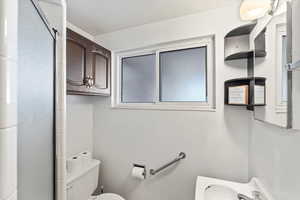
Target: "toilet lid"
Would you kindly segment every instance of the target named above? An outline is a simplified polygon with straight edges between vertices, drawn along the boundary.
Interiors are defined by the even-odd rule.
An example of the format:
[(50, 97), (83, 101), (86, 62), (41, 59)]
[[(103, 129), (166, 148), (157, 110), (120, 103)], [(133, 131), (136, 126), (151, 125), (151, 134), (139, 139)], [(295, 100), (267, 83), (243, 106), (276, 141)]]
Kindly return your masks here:
[(125, 199), (118, 195), (113, 193), (104, 193), (100, 195), (99, 195), (97, 199), (98, 200), (125, 200)]

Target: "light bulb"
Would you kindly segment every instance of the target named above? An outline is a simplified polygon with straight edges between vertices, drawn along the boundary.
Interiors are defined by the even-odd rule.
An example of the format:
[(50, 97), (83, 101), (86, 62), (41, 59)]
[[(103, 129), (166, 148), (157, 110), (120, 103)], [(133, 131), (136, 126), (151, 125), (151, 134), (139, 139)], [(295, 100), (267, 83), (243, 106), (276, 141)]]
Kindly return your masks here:
[(272, 8), (272, 1), (270, 0), (243, 0), (243, 1), (240, 7), (240, 16), (242, 20), (248, 21), (257, 19), (262, 17), (266, 15)]

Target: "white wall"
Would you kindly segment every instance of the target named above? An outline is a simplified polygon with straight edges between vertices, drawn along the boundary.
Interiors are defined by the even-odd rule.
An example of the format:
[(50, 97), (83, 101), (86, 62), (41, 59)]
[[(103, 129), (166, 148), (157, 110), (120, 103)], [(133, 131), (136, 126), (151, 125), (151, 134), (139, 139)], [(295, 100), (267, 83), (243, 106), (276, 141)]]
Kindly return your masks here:
[(84, 151), (88, 151), (93, 152), (93, 134), (94, 122), (94, 113), (93, 115), (94, 104), (93, 97), (88, 96), (72, 95), (67, 95), (67, 127), (66, 148), (66, 152), (67, 158)]
[[(233, 6), (145, 25), (95, 37), (100, 44), (114, 51), (137, 48), (164, 42), (210, 35), (215, 35), (216, 53), (216, 112), (182, 111), (169, 111), (110, 109), (110, 98), (96, 98), (94, 106), (94, 156), (102, 161), (101, 168), (101, 182), (105, 187), (105, 191), (118, 193), (130, 200), (164, 200), (168, 199), (177, 200), (185, 199), (190, 200), (194, 199), (194, 188), (197, 175), (216, 177), (230, 180), (248, 182), (248, 150), (249, 122), (252, 114), (244, 108), (230, 107), (224, 107), (224, 81), (231, 78), (246, 76), (245, 61), (224, 63), (224, 37), (227, 32), (239, 25), (238, 4)], [(185, 151), (188, 157), (178, 165), (155, 177), (150, 177), (144, 181), (136, 181), (130, 177), (130, 171), (133, 163), (146, 164), (148, 168), (156, 168), (175, 157), (181, 151)]]
[(300, 167), (300, 161), (299, 157), (300, 147), (300, 131), (290, 131), (269, 125), (254, 121), (252, 127), (250, 143), (250, 156), (249, 162), (250, 176), (258, 177), (273, 196), (274, 200), (294, 200), (299, 199), (300, 193), (300, 175), (299, 171)]
[(66, 142), (67, 146), (67, 156), (68, 158), (76, 154), (87, 150), (91, 152), (93, 151), (93, 120), (94, 122), (93, 115), (93, 104), (88, 98), (90, 97), (72, 96), (68, 96), (67, 101), (67, 138)]

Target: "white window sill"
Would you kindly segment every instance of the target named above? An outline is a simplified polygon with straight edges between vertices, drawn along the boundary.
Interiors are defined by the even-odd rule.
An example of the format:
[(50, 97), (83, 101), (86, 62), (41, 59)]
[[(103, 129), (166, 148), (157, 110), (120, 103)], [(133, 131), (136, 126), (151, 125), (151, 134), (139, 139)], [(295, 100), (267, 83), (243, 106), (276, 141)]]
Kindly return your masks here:
[(113, 109), (120, 109), (139, 110), (165, 110), (184, 111), (199, 111), (212, 112), (216, 112), (216, 108), (212, 106), (206, 105), (177, 105), (179, 104), (173, 105), (169, 105), (145, 104), (112, 104), (111, 107)]

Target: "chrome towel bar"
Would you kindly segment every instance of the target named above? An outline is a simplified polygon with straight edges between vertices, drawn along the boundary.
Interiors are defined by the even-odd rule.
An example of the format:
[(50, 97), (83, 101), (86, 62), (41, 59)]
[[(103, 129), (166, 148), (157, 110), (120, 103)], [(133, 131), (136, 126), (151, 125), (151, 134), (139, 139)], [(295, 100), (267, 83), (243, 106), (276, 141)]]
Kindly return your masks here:
[(155, 170), (154, 169), (150, 169), (150, 174), (153, 175), (157, 174), (158, 173), (168, 167), (172, 165), (185, 158), (186, 158), (186, 154), (184, 152), (180, 152), (178, 156), (178, 157), (166, 164), (159, 168)]

